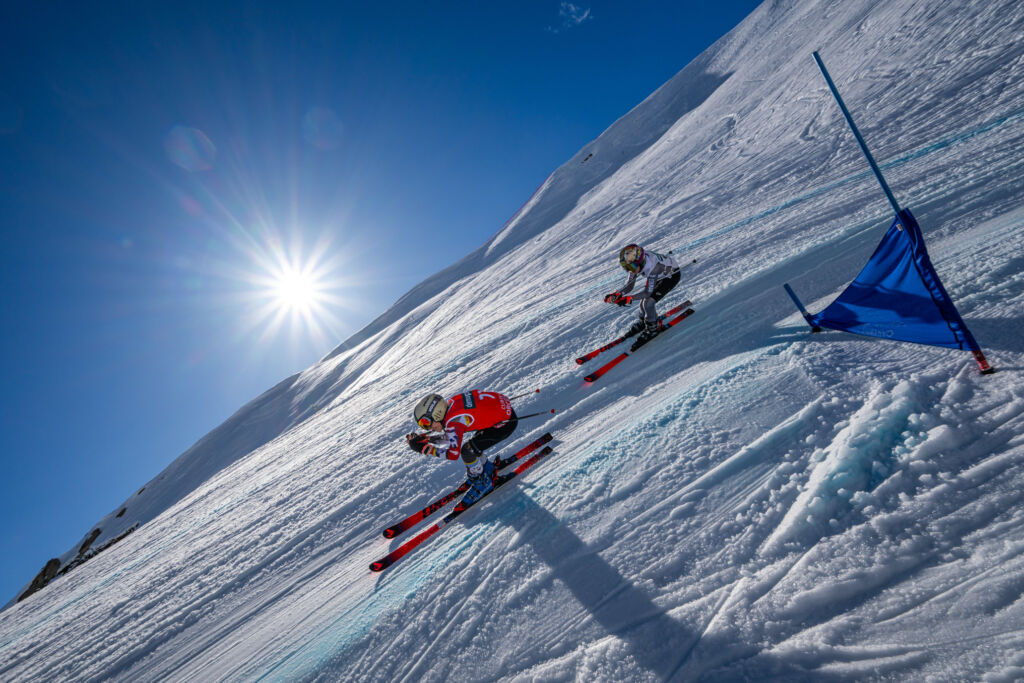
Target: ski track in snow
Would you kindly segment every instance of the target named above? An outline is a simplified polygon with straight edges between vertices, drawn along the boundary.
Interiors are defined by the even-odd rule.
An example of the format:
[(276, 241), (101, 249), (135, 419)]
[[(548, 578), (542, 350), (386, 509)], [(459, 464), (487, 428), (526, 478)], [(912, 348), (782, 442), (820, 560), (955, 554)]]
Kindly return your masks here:
[[(254, 400), (126, 502), (127, 515), (102, 519), (100, 543), (140, 520), (139, 531), (0, 615), (0, 680), (440, 681), (450, 679), (529, 681), (598, 680), (1019, 680), (1024, 677), (1024, 259), (1024, 42), (1024, 8), (1018, 3), (863, 2), (767, 3), (553, 174), (486, 245), (417, 287), (374, 323), (312, 367)], [(967, 353), (825, 332), (812, 336), (780, 286), (790, 281), (811, 310), (820, 310), (855, 276), (889, 224), (889, 209), (809, 56), (818, 48), (900, 201), (915, 212), (946, 287), (999, 373), (981, 378)], [(554, 454), (381, 575), (366, 566), (415, 532), (385, 542), (379, 531), (458, 482), (462, 465), (413, 456), (402, 443), (411, 405), (426, 392), (490, 388), (514, 395), (541, 386), (543, 393), (517, 402), (519, 413), (556, 407), (557, 415), (523, 421), (508, 449), (552, 431)], [(635, 313), (601, 304), (601, 296), (621, 283), (613, 253), (633, 240), (693, 262), (665, 304), (690, 298), (697, 312), (590, 387), (581, 378), (611, 352), (579, 368), (572, 358), (615, 337)]]

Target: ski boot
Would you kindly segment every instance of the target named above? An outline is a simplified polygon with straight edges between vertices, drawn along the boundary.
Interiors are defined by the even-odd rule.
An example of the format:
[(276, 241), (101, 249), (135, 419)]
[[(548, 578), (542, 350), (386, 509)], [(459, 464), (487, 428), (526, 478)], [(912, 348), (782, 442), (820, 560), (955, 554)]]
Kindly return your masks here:
[(467, 466), (467, 481), (470, 485), (470, 489), (463, 497), (461, 501), (466, 508), (475, 503), (494, 488), (493, 480), (495, 473), (495, 464), (486, 458), (480, 472), (476, 475), (472, 474), (471, 470)]
[(628, 329), (624, 336), (628, 338), (636, 335), (644, 331), (646, 326), (643, 319), (639, 319)]
[(630, 351), (635, 351), (655, 337), (661, 332), (661, 322), (656, 320), (652, 323), (646, 323), (643, 330), (637, 340), (632, 345)]

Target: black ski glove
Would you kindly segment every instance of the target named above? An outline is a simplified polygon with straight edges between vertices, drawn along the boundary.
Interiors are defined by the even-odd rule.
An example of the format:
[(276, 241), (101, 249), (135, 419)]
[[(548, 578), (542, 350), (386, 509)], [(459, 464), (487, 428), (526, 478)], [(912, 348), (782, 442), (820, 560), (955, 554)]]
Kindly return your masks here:
[(422, 454), (424, 447), (428, 445), (428, 436), (424, 434), (411, 433), (406, 436), (407, 442), (411, 450)]

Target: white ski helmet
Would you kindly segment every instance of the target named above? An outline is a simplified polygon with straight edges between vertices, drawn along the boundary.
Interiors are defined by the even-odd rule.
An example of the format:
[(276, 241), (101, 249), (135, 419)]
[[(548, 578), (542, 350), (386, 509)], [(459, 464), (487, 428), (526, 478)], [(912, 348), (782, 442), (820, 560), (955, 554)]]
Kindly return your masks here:
[(448, 410), (448, 405), (444, 398), (437, 394), (431, 393), (422, 399), (416, 406), (414, 410), (414, 418), (418, 425), (424, 429), (428, 429), (434, 421), (443, 422)]

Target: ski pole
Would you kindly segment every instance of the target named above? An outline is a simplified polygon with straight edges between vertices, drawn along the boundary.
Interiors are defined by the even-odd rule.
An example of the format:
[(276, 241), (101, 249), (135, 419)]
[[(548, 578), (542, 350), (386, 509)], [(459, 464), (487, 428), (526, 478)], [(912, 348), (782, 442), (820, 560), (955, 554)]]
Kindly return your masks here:
[[(684, 268), (696, 263), (698, 259), (694, 258), (693, 259), (681, 265), (677, 268), (676, 272), (680, 271)], [(672, 254), (671, 250), (668, 254)]]
[[(537, 416), (556, 413), (556, 409), (551, 409), (549, 410), (541, 411), (521, 416), (516, 416), (517, 420), (521, 420)], [(507, 424), (508, 420), (496, 424), (495, 427)]]
[(520, 420), (528, 418), (548, 414), (555, 414), (556, 410), (554, 408), (549, 410), (541, 411), (521, 416), (516, 417)]
[(510, 401), (525, 397), (535, 393), (539, 393), (542, 389), (538, 388), (537, 389), (509, 398)]
[[(697, 262), (697, 258), (693, 258), (692, 260), (681, 266), (679, 266), (679, 269), (681, 269)], [(672, 255), (674, 252), (674, 250), (670, 250), (667, 254)]]

